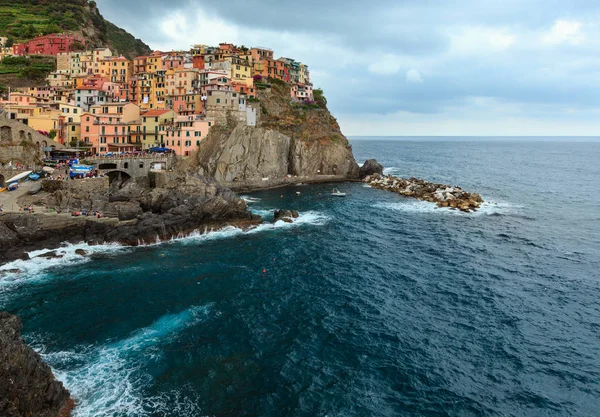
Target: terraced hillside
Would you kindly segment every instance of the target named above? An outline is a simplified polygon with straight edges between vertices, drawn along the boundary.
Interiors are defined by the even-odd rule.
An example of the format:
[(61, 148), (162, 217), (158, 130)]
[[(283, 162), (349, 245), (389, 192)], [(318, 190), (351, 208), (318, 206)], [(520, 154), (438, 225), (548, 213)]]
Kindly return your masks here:
[(7, 36), (10, 43), (28, 40), (42, 34), (70, 31), (84, 36), (89, 39), (91, 46), (108, 46), (116, 52), (130, 58), (149, 53), (150, 49), (147, 45), (127, 32), (104, 19), (98, 9), (95, 1), (81, 0), (0, 0), (0, 36)]

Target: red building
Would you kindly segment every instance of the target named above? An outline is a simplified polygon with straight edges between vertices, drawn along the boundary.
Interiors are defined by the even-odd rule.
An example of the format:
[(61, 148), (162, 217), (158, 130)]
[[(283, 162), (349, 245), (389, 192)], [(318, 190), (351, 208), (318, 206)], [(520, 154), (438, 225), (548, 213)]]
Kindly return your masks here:
[(53, 55), (55, 56), (59, 53), (70, 52), (73, 44), (76, 42), (85, 45), (86, 41), (84, 37), (68, 33), (62, 33), (60, 34), (51, 34), (37, 37), (25, 43), (17, 44), (14, 45), (14, 53), (17, 55), (32, 55), (36, 54), (45, 55)]

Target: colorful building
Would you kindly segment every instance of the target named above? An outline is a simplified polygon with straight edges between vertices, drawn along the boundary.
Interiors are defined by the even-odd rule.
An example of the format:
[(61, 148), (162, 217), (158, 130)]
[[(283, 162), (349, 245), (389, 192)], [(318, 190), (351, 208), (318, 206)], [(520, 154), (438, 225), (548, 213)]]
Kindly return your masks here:
[(141, 114), (141, 121), (142, 143), (143, 149), (147, 149), (156, 146), (162, 146), (165, 142), (165, 131), (164, 127), (168, 125), (172, 125), (176, 116), (175, 112), (172, 110), (150, 110)]
[(86, 41), (84, 37), (70, 33), (61, 33), (57, 34), (51, 34), (37, 37), (27, 42), (14, 45), (13, 47), (15, 55), (33, 55), (37, 54), (44, 55), (52, 55), (56, 56), (60, 53), (71, 52), (74, 44), (78, 44), (85, 45)]
[(173, 125), (166, 127), (165, 141), (164, 146), (175, 151), (176, 155), (184, 157), (191, 156), (198, 148), (203, 138), (207, 136), (212, 124), (212, 122), (200, 116), (177, 116)]
[(140, 109), (137, 105), (130, 103), (109, 103), (105, 104), (91, 106), (90, 111), (81, 115), (81, 137), (83, 141), (91, 147), (91, 151), (95, 153), (102, 153), (110, 151), (119, 151), (125, 149), (129, 150), (136, 145), (130, 141), (130, 125), (139, 121), (140, 117)]

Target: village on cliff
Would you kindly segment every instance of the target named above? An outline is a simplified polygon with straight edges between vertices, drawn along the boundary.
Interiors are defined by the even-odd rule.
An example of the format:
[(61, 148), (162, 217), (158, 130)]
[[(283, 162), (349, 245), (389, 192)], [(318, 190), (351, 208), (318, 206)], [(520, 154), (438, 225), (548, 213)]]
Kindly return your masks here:
[[(86, 49), (86, 39), (68, 32), (37, 37), (29, 42), (0, 48), (0, 60), (27, 59), (31, 56), (56, 56), (56, 70), (46, 77), (46, 85), (8, 91), (0, 102), (0, 112), (7, 118), (19, 121), (65, 146), (88, 150), (92, 154), (104, 154), (110, 152), (135, 152), (158, 148), (167, 148), (177, 155), (183, 157), (192, 155), (213, 126), (233, 117), (235, 121), (255, 127), (259, 110), (258, 90), (266, 88), (270, 82), (286, 82), (290, 88), (290, 100), (310, 105), (314, 101), (308, 66), (290, 58), (274, 58), (274, 52), (269, 48), (237, 46), (223, 42), (217, 47), (196, 44), (188, 51), (155, 52), (130, 60), (122, 56), (114, 56), (109, 48)], [(0, 38), (3, 47), (7, 38)]]

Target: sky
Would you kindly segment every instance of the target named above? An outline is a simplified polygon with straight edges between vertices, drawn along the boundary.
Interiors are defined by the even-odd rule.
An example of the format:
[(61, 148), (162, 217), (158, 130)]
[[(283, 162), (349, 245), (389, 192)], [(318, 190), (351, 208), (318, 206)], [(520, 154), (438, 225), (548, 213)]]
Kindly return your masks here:
[(230, 0), (226, 2), (198, 0), (97, 0), (101, 13), (109, 20), (140, 38), (153, 48), (164, 51), (189, 49), (192, 44), (217, 45), (222, 42), (271, 48), (279, 56), (294, 58), (310, 66), (312, 84), (324, 90), (331, 111), (347, 136), (600, 136), (600, 2), (584, 0), (380, 0), (374, 3), (355, 0)]

